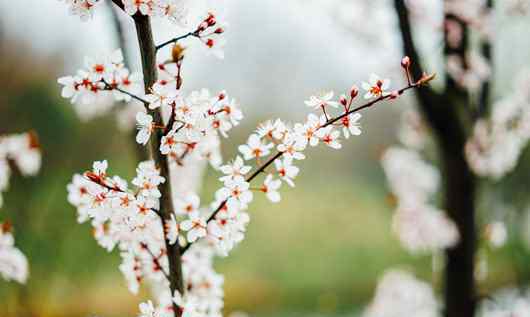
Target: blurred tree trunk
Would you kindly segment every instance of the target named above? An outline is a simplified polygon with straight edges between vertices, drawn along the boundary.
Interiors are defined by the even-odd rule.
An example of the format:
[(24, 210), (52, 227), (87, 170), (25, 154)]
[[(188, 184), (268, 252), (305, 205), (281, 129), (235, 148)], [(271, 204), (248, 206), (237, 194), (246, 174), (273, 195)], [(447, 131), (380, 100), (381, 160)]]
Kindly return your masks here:
[[(460, 240), (457, 246), (446, 251), (447, 261), (445, 269), (444, 286), (445, 316), (452, 317), (470, 317), (474, 316), (476, 304), (476, 291), (474, 281), (474, 261), (477, 237), (475, 219), (475, 178), (470, 169), (464, 155), (464, 147), (468, 137), (472, 112), (468, 94), (447, 76), (446, 86), (443, 92), (439, 93), (429, 88), (415, 91), (420, 109), (434, 133), (442, 166), (444, 207), (450, 217), (457, 225), (460, 236)], [(415, 47), (407, 8), (403, 0), (393, 0), (399, 21), (404, 51), (412, 60), (412, 73), (415, 78), (421, 76), (422, 70), (420, 57)], [(461, 25), (463, 32), (463, 39), (458, 47), (445, 46), (445, 55), (454, 54), (464, 57), (467, 50), (467, 29), (455, 16), (447, 15), (446, 20), (453, 20)]]

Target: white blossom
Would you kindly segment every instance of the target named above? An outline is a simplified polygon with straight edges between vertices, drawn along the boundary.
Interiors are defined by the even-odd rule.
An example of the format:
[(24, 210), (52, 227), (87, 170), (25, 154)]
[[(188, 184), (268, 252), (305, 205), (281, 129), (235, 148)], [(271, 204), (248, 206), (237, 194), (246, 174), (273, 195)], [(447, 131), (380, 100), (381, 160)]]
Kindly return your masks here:
[(265, 193), (267, 198), (272, 202), (275, 203), (279, 202), (281, 198), (279, 193), (278, 190), (279, 189), (281, 185), (281, 181), (279, 180), (274, 180), (272, 174), (268, 174), (264, 181), (263, 186), (259, 189), (264, 193)]
[(325, 107), (330, 106), (336, 108), (340, 105), (336, 101), (332, 101), (334, 95), (333, 91), (326, 91), (328, 92), (323, 92), (315, 96), (310, 96), (309, 100), (305, 101), (305, 104), (309, 107), (316, 109), (323, 108), (327, 108)]
[(136, 142), (143, 145), (147, 144), (150, 138), (151, 134), (154, 130), (153, 117), (143, 112), (138, 112), (136, 116), (137, 125), (138, 129), (138, 132), (136, 136)]
[(369, 82), (362, 82), (362, 88), (367, 91), (363, 98), (367, 99), (378, 98), (386, 95), (388, 90), (390, 86), (390, 79), (381, 79), (377, 74), (371, 74), (370, 77)]
[(371, 303), (365, 310), (362, 317), (400, 317), (404, 316), (417, 317), (436, 317), (440, 316), (437, 300), (431, 287), (428, 283), (418, 280), (411, 273), (396, 270), (392, 270), (385, 273), (377, 285), (376, 293)]

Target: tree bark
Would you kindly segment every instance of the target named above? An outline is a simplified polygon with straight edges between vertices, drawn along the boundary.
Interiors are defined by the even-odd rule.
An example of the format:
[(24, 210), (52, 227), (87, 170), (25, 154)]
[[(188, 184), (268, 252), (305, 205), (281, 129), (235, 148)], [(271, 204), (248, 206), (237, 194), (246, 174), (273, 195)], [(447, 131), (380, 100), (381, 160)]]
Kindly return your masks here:
[[(446, 251), (447, 261), (445, 269), (444, 287), (445, 317), (471, 317), (475, 315), (476, 301), (476, 292), (474, 280), (474, 260), (476, 248), (475, 195), (475, 177), (470, 170), (464, 155), (464, 148), (468, 135), (466, 126), (469, 113), (462, 113), (469, 110), (467, 94), (459, 88), (452, 81), (448, 79), (445, 91), (439, 94), (431, 89), (422, 89), (415, 91), (420, 109), (433, 131), (441, 159), (443, 183), (444, 207), (451, 219), (456, 223), (460, 236), (460, 240), (457, 246)], [(422, 71), (420, 56), (415, 46), (407, 8), (403, 0), (393, 0), (400, 27), (404, 51), (412, 60), (412, 75), (416, 78), (421, 75)], [(465, 43), (453, 53), (465, 55)]]
[[(144, 15), (136, 14), (133, 17), (135, 23), (141, 56), (145, 88), (147, 93), (150, 88), (157, 80), (156, 55), (155, 46), (149, 17)], [(160, 174), (167, 180), (159, 188), (162, 195), (160, 202), (159, 214), (162, 220), (163, 226), (169, 220), (174, 208), (172, 197), (171, 183), (167, 156), (161, 154), (159, 150), (163, 133), (163, 129), (156, 129), (150, 141), (151, 154), (156, 165), (160, 170)], [(165, 238), (169, 267), (169, 284), (172, 295), (177, 290), (183, 295), (184, 289), (181, 262), (181, 251), (178, 243), (171, 245)], [(160, 109), (149, 111), (155, 122), (162, 123), (162, 117)], [(174, 317), (181, 317), (181, 311), (177, 305), (173, 303)]]

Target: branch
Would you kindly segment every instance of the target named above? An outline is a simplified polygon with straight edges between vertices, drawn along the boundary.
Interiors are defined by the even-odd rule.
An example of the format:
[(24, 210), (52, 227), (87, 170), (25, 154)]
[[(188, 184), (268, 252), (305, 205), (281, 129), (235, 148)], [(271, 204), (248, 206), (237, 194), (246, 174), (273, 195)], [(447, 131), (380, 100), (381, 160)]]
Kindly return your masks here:
[[(466, 138), (458, 114), (455, 110), (457, 108), (447, 89), (441, 95), (430, 88), (416, 90), (416, 95), (418, 99), (419, 107), (428, 122), (433, 129), (435, 135), (442, 146), (447, 149), (461, 150)], [(411, 67), (413, 77), (422, 75), (421, 59), (415, 45), (412, 32), (408, 10), (404, 0), (394, 0), (396, 14), (398, 18), (403, 44), (404, 53), (410, 57), (414, 62)]]
[(163, 268), (161, 264), (158, 259), (159, 259), (159, 257), (155, 256), (151, 250), (149, 248), (147, 244), (143, 243), (141, 243), (141, 246), (149, 253), (153, 260), (153, 261), (169, 282), (170, 278), (168, 274)]
[[(364, 104), (358, 107), (345, 112), (337, 117), (329, 119), (321, 126), (317, 130), (324, 128), (354, 113), (358, 112), (362, 110), (370, 107), (382, 101), (393, 98), (393, 95), (389, 94), (379, 97)], [(276, 160), (280, 158), (283, 154), (283, 152), (278, 151), (275, 155), (271, 157), (263, 164), (256, 169), (250, 176), (245, 179), (245, 181), (250, 183), (253, 180)], [(397, 93), (399, 95), (410, 89), (417, 88), (426, 84), (434, 78), (434, 74), (430, 76), (425, 76), (418, 81), (398, 90)], [(207, 223), (215, 219), (216, 215), (225, 207), (227, 200), (224, 200), (214, 211), (207, 220)], [(183, 255), (190, 247), (193, 243), (189, 243), (181, 249)]]
[(198, 37), (198, 32), (196, 31), (192, 32), (190, 32), (186, 34), (173, 38), (156, 46), (155, 50), (157, 51), (166, 46), (173, 43), (177, 43), (179, 41), (191, 36)]
[(120, 0), (112, 0), (113, 3), (121, 9), (124, 10), (124, 5), (122, 1)]
[[(156, 82), (157, 75), (156, 60), (156, 48), (154, 44), (150, 20), (148, 16), (140, 15), (134, 15), (133, 18), (135, 23), (141, 56), (142, 62), (142, 68), (144, 77), (145, 91), (147, 92), (152, 85)], [(166, 181), (159, 188), (162, 195), (160, 199), (160, 212), (162, 224), (165, 227), (166, 222), (170, 220), (173, 210), (171, 183), (168, 160), (167, 156), (161, 154), (159, 150), (162, 137), (165, 135), (163, 129), (157, 129), (150, 142), (151, 152), (154, 161), (157, 167), (160, 168), (160, 175), (165, 177)], [(171, 293), (178, 291), (183, 295), (184, 289), (181, 262), (181, 255), (178, 243), (171, 245), (166, 238), (165, 241), (169, 265), (169, 283)], [(149, 111), (156, 122), (163, 122), (160, 108)], [(182, 312), (175, 303), (173, 305), (174, 317), (180, 317)]]
[(105, 84), (105, 89), (108, 90), (116, 90), (133, 98), (147, 106), (149, 103), (148, 101), (134, 94), (120, 88), (116, 86), (113, 86), (109, 84), (105, 81), (103, 79), (103, 83)]
[[(413, 36), (412, 31), (408, 9), (406, 5), (404, 0), (394, 0), (395, 9), (398, 19), (400, 29), (400, 33), (402, 38), (404, 55), (409, 56), (413, 62), (410, 69), (412, 74), (413, 78), (417, 78), (421, 77), (424, 72), (422, 65), (421, 58), (416, 47)], [(425, 98), (431, 97), (436, 94), (429, 86), (419, 92)]]

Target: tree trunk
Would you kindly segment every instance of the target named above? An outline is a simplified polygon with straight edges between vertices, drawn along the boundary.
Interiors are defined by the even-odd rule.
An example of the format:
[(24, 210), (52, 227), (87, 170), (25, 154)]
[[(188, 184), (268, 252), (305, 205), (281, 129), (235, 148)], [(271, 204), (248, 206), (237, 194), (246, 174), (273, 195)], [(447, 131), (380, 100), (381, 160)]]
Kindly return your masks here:
[[(151, 26), (149, 17), (141, 14), (137, 14), (133, 16), (135, 23), (141, 56), (145, 88), (146, 93), (156, 81), (157, 76), (156, 59), (156, 52), (152, 34)], [(159, 187), (161, 194), (159, 214), (161, 217), (163, 226), (169, 220), (174, 208), (172, 198), (171, 181), (169, 171), (169, 166), (167, 156), (161, 154), (159, 150), (162, 136), (163, 136), (163, 129), (156, 129), (153, 136), (150, 141), (151, 153), (156, 165), (160, 170), (160, 175), (165, 177), (166, 181)], [(182, 295), (184, 291), (181, 261), (181, 251), (178, 243), (171, 245), (165, 238), (169, 267), (169, 278), (170, 288), (172, 295), (177, 289)], [(150, 112), (155, 122), (162, 122), (162, 117), (159, 109)], [(173, 304), (174, 314), (175, 317), (180, 317), (182, 312), (176, 304)]]
[(463, 144), (454, 139), (445, 141), (457, 143), (457, 146), (449, 148), (440, 147), (443, 162), (444, 182), (445, 208), (449, 216), (457, 225), (460, 235), (460, 242), (453, 248), (446, 251), (447, 259), (445, 270), (445, 317), (474, 317), (476, 302), (476, 293), (474, 281), (474, 259), (476, 247), (475, 201), (475, 179), (468, 166), (463, 153)]
[[(444, 305), (445, 311), (444, 315), (448, 317), (474, 317), (476, 305), (476, 293), (474, 281), (474, 262), (476, 247), (475, 202), (475, 178), (470, 170), (464, 155), (464, 148), (468, 135), (466, 127), (468, 123), (470, 108), (466, 92), (457, 87), (454, 82), (448, 79), (445, 90), (440, 93), (428, 88), (416, 91), (419, 107), (427, 122), (433, 130), (442, 164), (444, 207), (451, 219), (456, 223), (460, 236), (460, 241), (455, 247), (447, 251), (447, 261), (445, 269)], [(403, 42), (404, 53), (412, 59), (411, 72), (416, 79), (422, 74), (421, 59), (415, 46), (407, 8), (403, 0), (394, 0), (394, 3)], [(465, 32), (462, 46), (450, 53), (465, 55), (467, 40), (467, 32)]]

